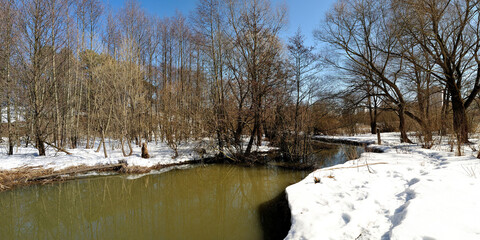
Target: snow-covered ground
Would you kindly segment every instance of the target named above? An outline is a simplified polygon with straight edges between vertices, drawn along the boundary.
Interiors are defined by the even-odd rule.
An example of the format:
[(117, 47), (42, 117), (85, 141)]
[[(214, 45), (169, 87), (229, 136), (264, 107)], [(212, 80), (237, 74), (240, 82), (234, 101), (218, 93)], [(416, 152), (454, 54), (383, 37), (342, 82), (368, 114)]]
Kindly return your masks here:
[[(478, 145), (467, 146), (463, 148), (464, 156), (455, 156), (445, 138), (430, 150), (422, 149), (418, 145), (400, 144), (398, 134), (382, 134), (382, 146), (372, 146), (383, 149), (386, 153), (363, 153), (360, 159), (350, 161), (344, 164), (315, 171), (302, 181), (287, 188), (287, 193), (292, 215), (292, 226), (287, 239), (458, 239), (480, 239), (480, 160), (476, 158)], [(71, 156), (48, 147), (46, 157), (37, 156), (37, 151), (32, 148), (16, 148), (14, 156), (7, 156), (5, 146), (0, 144), (0, 170), (10, 170), (20, 167), (35, 167), (52, 168), (56, 170), (82, 165), (94, 165), (116, 163), (120, 160), (126, 160), (130, 166), (150, 167), (159, 164), (167, 164), (184, 162), (201, 158), (194, 150), (197, 144), (184, 144), (179, 147), (179, 156), (172, 160), (173, 152), (165, 143), (154, 144), (150, 143), (148, 147), (151, 159), (140, 158), (140, 147), (134, 146), (133, 156), (124, 157), (119, 149), (112, 150), (108, 145), (109, 158), (104, 158), (103, 150), (98, 153), (93, 149), (69, 149)], [(362, 135), (351, 137), (334, 137), (353, 141), (373, 143), (376, 139), (376, 135)], [(257, 150), (269, 150), (266, 145)], [(314, 178), (320, 179), (320, 183), (315, 183)]]
[[(25, 117), (17, 111), (15, 111), (15, 109), (12, 105), (11, 112), (11, 121), (12, 123), (17, 121), (23, 122), (25, 121)], [(8, 116), (6, 107), (0, 109), (1, 122), (4, 123), (8, 122), (8, 120), (7, 116)], [(23, 108), (21, 108), (22, 110), (20, 111), (24, 112)]]
[[(422, 149), (417, 145), (399, 144), (399, 134), (382, 134), (382, 148), (386, 153), (364, 153), (359, 160), (353, 160), (341, 165), (315, 171), (302, 181), (287, 188), (288, 199), (292, 214), (292, 226), (286, 239), (403, 239), (456, 239), (469, 240), (480, 239), (480, 160), (476, 158), (478, 146), (463, 147), (464, 156), (455, 156), (448, 144), (439, 144), (430, 150)], [(371, 134), (352, 137), (336, 137), (344, 139), (365, 142), (375, 142), (376, 136)], [(319, 179), (321, 183), (314, 183), (315, 178)]]
[[(181, 144), (178, 148), (179, 157), (173, 158), (175, 152), (164, 143), (148, 143), (148, 150), (151, 158), (147, 159), (141, 158), (141, 148), (133, 144), (133, 154), (128, 157), (124, 157), (117, 143), (114, 151), (107, 142), (107, 148), (108, 158), (105, 159), (102, 148), (99, 153), (95, 152), (98, 142), (97, 140), (94, 149), (86, 149), (82, 147), (75, 149), (67, 149), (72, 155), (56, 151), (56, 149), (47, 146), (47, 152), (46, 156), (38, 156), (38, 151), (31, 146), (27, 148), (23, 147), (15, 148), (14, 155), (10, 156), (6, 155), (7, 150), (5, 145), (0, 145), (0, 170), (11, 170), (22, 167), (39, 167), (47, 169), (51, 168), (57, 170), (84, 165), (91, 166), (109, 164), (116, 164), (119, 160), (123, 160), (127, 161), (128, 166), (151, 167), (159, 164), (163, 165), (186, 162), (203, 158), (195, 149), (202, 148), (207, 149), (203, 156), (204, 157), (212, 156), (216, 151), (209, 148), (211, 144), (207, 139), (201, 142)], [(262, 146), (253, 148), (257, 151), (269, 151), (271, 148), (267, 146), (268, 142), (263, 142)], [(125, 148), (128, 153), (128, 147)], [(84, 142), (81, 146), (85, 146)]]

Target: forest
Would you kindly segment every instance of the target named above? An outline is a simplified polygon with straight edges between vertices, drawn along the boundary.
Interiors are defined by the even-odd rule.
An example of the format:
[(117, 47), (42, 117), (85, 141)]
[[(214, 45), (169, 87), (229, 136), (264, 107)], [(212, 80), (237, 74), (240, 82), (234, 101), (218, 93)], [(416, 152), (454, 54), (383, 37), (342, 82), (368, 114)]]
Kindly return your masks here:
[(6, 142), (8, 155), (15, 154), (15, 145), (35, 146), (40, 156), (45, 155), (46, 146), (61, 150), (81, 147), (102, 150), (108, 156), (107, 141), (119, 141), (124, 157), (132, 154), (133, 144), (165, 142), (178, 156), (177, 149), (181, 143), (212, 138), (211, 147), (221, 155), (228, 153), (230, 158), (240, 160), (252, 153), (253, 146), (261, 144), (263, 137), (279, 148), (291, 159), (304, 159), (311, 151), (312, 135), (390, 132), (400, 132), (401, 141), (409, 144), (414, 136), (427, 149), (436, 144), (434, 135), (447, 136), (459, 146), (469, 141), (469, 134), (476, 132), (479, 114), (480, 68), (480, 2), (472, 0), (339, 0), (327, 15), (321, 18), (313, 35), (319, 44), (315, 47), (305, 44), (305, 36), (300, 29), (286, 40), (279, 37), (288, 22), (288, 7), (284, 4), (274, 4), (268, 0), (199, 0), (194, 12), (161, 18), (147, 13), (136, 0), (127, 0), (121, 8), (115, 11), (99, 0), (0, 0), (0, 135)]

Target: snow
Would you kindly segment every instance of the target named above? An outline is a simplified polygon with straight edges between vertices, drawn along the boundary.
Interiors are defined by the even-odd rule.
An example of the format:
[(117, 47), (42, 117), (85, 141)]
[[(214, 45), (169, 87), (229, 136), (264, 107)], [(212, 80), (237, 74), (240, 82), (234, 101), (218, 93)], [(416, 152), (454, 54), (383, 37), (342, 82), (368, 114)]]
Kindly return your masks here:
[[(400, 144), (398, 133), (384, 133), (382, 137), (382, 146), (370, 145), (375, 148), (382, 149), (384, 153), (365, 152), (356, 160), (349, 161), (344, 164), (317, 170), (300, 182), (288, 187), (286, 190), (292, 215), (292, 226), (286, 239), (465, 239), (480, 239), (480, 225), (478, 221), (480, 214), (480, 160), (476, 158), (476, 145), (463, 147), (464, 156), (455, 156), (455, 152), (450, 152), (451, 146), (445, 143), (448, 139), (437, 139), (437, 144), (431, 150), (423, 149), (417, 144)], [(52, 148), (47, 148), (47, 156), (38, 156), (35, 148), (16, 147), (14, 156), (6, 156), (6, 145), (0, 145), (0, 170), (10, 170), (20, 167), (35, 167), (52, 168), (56, 170), (82, 165), (116, 164), (120, 160), (126, 160), (129, 166), (150, 167), (159, 164), (181, 163), (201, 158), (194, 150), (198, 143), (183, 143), (179, 147), (179, 156), (172, 160), (173, 152), (165, 143), (149, 143), (148, 147), (151, 159), (140, 158), (140, 147), (134, 146), (134, 155), (125, 158), (119, 149), (111, 150), (111, 146), (107, 144), (109, 158), (104, 158), (103, 149), (97, 154), (94, 149), (68, 149), (73, 155), (67, 155)], [(368, 134), (350, 137), (331, 137), (359, 142), (372, 143), (376, 142), (376, 136)], [(269, 150), (265, 144), (257, 150)], [(145, 175), (133, 175), (129, 178), (137, 178)], [(314, 178), (320, 179), (320, 183), (314, 184)], [(206, 154), (214, 154), (211, 150)]]
[[(94, 151), (100, 142), (96, 141), (94, 149), (86, 149), (82, 147), (75, 149), (67, 149), (71, 154), (70, 156), (62, 152), (58, 152), (53, 148), (47, 146), (47, 151), (46, 156), (38, 156), (37, 150), (32, 147), (19, 147), (15, 148), (14, 155), (10, 156), (6, 155), (7, 150), (5, 145), (0, 145), (0, 170), (11, 170), (22, 167), (33, 167), (50, 168), (57, 170), (84, 165), (89, 166), (112, 164), (116, 164), (120, 160), (125, 160), (129, 166), (147, 167), (151, 167), (159, 164), (164, 165), (180, 163), (184, 163), (189, 161), (198, 160), (202, 158), (195, 150), (195, 148), (202, 147), (208, 150), (204, 157), (212, 156), (217, 152), (209, 147), (212, 143), (207, 138), (201, 141), (183, 143), (179, 145), (178, 149), (179, 157), (173, 158), (174, 152), (167, 144), (159, 142), (158, 144), (152, 143), (148, 143), (148, 150), (150, 155), (149, 159), (141, 158), (141, 148), (132, 144), (133, 150), (132, 156), (124, 157), (116, 142), (112, 142), (116, 147), (113, 151), (107, 139), (107, 151), (108, 157), (104, 158), (103, 147), (98, 153)], [(256, 151), (267, 151), (272, 148), (266, 145), (269, 143), (264, 141), (261, 146), (253, 148)], [(80, 146), (86, 146), (83, 142)], [(125, 147), (127, 152), (129, 147)]]
[[(382, 146), (372, 146), (383, 149), (384, 153), (363, 153), (360, 159), (349, 161), (344, 164), (315, 171), (302, 181), (287, 188), (287, 194), (292, 216), (292, 226), (286, 239), (448, 239), (480, 239), (480, 225), (478, 221), (480, 214), (480, 160), (476, 158), (475, 148), (463, 147), (464, 156), (455, 156), (455, 152), (449, 152), (450, 148), (447, 144), (438, 144), (432, 150), (423, 149), (413, 144), (399, 144), (399, 134), (382, 134)], [(368, 134), (354, 137), (334, 137), (348, 140), (371, 143), (376, 141), (376, 136)], [(320, 179), (320, 183), (314, 184), (314, 178)]]
[[(25, 120), (24, 116), (16, 111), (15, 110), (15, 109), (12, 105), (11, 112), (11, 122), (13, 123), (17, 121), (24, 122)], [(7, 115), (8, 116), (6, 107), (2, 108), (1, 108), (0, 112), (1, 120), (0, 122), (3, 123), (9, 122), (8, 121)], [(23, 108), (20, 108), (21, 111), (24, 112)]]
[(58, 152), (52, 148), (47, 148), (47, 152), (46, 156), (38, 156), (37, 150), (31, 147), (20, 147), (15, 149), (14, 155), (11, 156), (1, 155), (0, 169), (7, 170), (22, 167), (35, 167), (52, 168), (56, 170), (83, 165), (90, 166), (108, 164), (116, 164), (120, 160), (126, 160), (129, 166), (151, 167), (158, 164), (164, 164), (179, 163), (200, 158), (186, 146), (179, 147), (179, 157), (172, 159), (173, 151), (164, 144), (154, 145), (156, 144), (148, 144), (149, 152), (152, 156), (148, 159), (141, 158), (141, 154), (140, 147), (134, 146), (133, 156), (124, 157), (120, 149), (112, 150), (107, 146), (108, 157), (106, 159), (103, 154), (103, 149), (98, 153), (93, 149), (77, 148), (79, 149), (67, 149), (73, 155), (68, 155), (62, 152)]

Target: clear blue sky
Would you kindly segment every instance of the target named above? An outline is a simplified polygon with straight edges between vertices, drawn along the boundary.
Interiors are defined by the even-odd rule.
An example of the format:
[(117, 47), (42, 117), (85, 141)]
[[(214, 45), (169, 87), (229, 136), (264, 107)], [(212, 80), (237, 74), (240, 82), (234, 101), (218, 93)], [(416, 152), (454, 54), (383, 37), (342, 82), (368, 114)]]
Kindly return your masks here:
[[(289, 11), (289, 23), (286, 30), (281, 34), (282, 38), (286, 39), (294, 34), (299, 26), (302, 30), (303, 34), (307, 36), (307, 45), (313, 45), (314, 43), (312, 35), (313, 30), (318, 26), (320, 22), (324, 17), (326, 11), (331, 8), (333, 4), (337, 0), (271, 0), (274, 4), (278, 4), (284, 2), (287, 4)], [(194, 10), (198, 0), (139, 0), (143, 8), (147, 10), (150, 14), (154, 14), (160, 16), (174, 16), (177, 10), (186, 15), (187, 15)], [(111, 6), (115, 9), (117, 9), (123, 5), (124, 0), (102, 0)]]

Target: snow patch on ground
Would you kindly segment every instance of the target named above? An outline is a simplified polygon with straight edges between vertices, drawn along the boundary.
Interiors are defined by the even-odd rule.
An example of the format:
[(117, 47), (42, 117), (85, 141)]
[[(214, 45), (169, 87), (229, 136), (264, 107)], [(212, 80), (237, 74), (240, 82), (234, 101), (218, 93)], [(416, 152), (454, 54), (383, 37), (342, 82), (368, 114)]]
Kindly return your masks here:
[[(121, 151), (118, 147), (118, 143), (112, 143), (116, 148), (112, 150), (111, 145), (107, 142), (107, 149), (108, 157), (105, 159), (102, 148), (98, 154), (95, 150), (99, 143), (98, 140), (95, 144), (95, 148), (89, 149), (82, 148), (72, 149), (67, 149), (72, 155), (57, 151), (53, 148), (47, 146), (47, 151), (46, 156), (38, 156), (37, 150), (32, 147), (15, 147), (14, 155), (10, 156), (6, 155), (7, 150), (5, 145), (0, 145), (0, 170), (11, 170), (22, 167), (34, 167), (51, 168), (54, 170), (60, 170), (71, 167), (83, 165), (90, 166), (110, 164), (117, 164), (119, 160), (125, 160), (129, 166), (150, 167), (160, 164), (164, 165), (187, 162), (200, 159), (203, 157), (213, 156), (217, 151), (208, 147), (213, 145), (205, 139), (201, 142), (192, 142), (180, 144), (178, 148), (179, 157), (173, 158), (174, 152), (167, 144), (159, 142), (158, 144), (152, 143), (148, 143), (148, 150), (150, 155), (149, 159), (141, 158), (141, 148), (132, 144), (133, 150), (133, 154), (128, 157), (124, 157)], [(263, 141), (261, 146), (252, 148), (255, 151), (268, 151), (273, 148), (267, 146), (268, 142)], [(205, 152), (200, 154), (199, 151), (194, 150), (199, 148), (206, 148)], [(86, 146), (83, 142), (82, 146)]]
[[(340, 165), (315, 171), (302, 181), (287, 188), (288, 199), (292, 215), (292, 226), (286, 239), (439, 239), (480, 239), (480, 225), (477, 220), (480, 215), (480, 160), (474, 157), (476, 153), (472, 148), (464, 147), (464, 156), (457, 156), (452, 152), (448, 152), (449, 146), (439, 145), (430, 151), (413, 144), (399, 144), (399, 134), (385, 132), (382, 136), (383, 146), (374, 146), (383, 149), (386, 153), (363, 153), (359, 159), (350, 161)], [(334, 137), (362, 142), (375, 142), (376, 136), (371, 134), (352, 137)], [(320, 183), (314, 184), (314, 178), (320, 179)]]
[[(24, 116), (21, 114), (17, 112), (16, 112), (14, 107), (12, 107), (10, 111), (11, 111), (10, 114), (11, 114), (10, 119), (11, 123), (15, 123), (18, 119), (19, 122), (24, 122), (25, 120)], [(7, 110), (9, 110), (5, 107), (3, 108), (1, 108), (0, 111), (1, 123), (7, 123), (8, 121), (8, 117)]]

